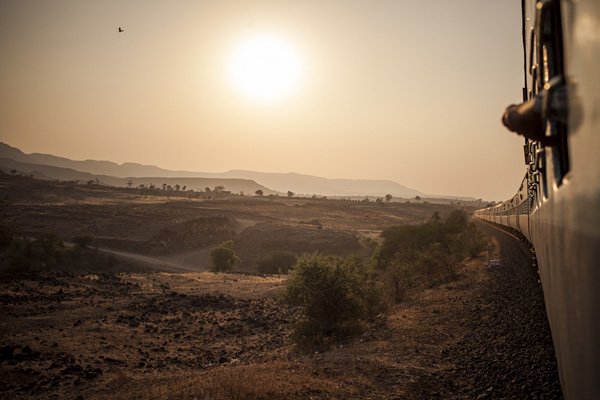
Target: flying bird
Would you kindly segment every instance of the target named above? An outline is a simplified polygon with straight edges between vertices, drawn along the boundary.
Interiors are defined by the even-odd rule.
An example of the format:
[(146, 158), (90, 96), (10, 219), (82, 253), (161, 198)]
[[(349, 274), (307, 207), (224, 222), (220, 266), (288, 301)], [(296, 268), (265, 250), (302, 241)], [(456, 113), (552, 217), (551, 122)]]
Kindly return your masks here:
[(124, 32), (124, 29), (121, 27), (119, 27), (118, 30), (119, 33)]

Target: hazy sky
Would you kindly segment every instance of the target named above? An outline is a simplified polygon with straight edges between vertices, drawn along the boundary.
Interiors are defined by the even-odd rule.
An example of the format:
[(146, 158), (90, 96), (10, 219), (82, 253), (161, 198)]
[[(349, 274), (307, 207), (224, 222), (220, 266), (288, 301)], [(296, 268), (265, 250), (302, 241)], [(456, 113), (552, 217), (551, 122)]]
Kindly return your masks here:
[[(28, 152), (45, 152), (76, 159), (101, 159), (119, 162), (132, 161), (174, 169), (215, 172), (233, 169), (305, 173), (328, 177), (390, 179), (427, 193), (462, 195), (501, 200), (513, 195), (525, 171), (522, 153), (523, 140), (500, 127), (500, 116), (505, 106), (520, 100), (522, 81), (522, 55), (520, 33), (520, 0), (309, 0), (171, 1), (0, 0), (0, 140)], [(258, 36), (282, 43), (300, 70), (292, 89), (273, 100), (256, 99), (231, 80), (231, 71), (241, 44)], [(251, 83), (262, 85), (260, 78)]]

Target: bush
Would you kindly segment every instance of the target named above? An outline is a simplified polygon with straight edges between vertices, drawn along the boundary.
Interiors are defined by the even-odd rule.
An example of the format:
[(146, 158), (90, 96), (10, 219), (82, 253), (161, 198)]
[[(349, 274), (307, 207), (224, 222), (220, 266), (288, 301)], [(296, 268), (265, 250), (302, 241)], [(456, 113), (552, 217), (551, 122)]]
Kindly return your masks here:
[(414, 225), (401, 225), (388, 228), (382, 232), (383, 243), (373, 252), (373, 260), (382, 280), (389, 291), (397, 301), (402, 301), (407, 290), (419, 283), (430, 285), (456, 278), (456, 270), (461, 261), (469, 256), (475, 256), (485, 249), (485, 241), (473, 222), (469, 223), (468, 214), (463, 210), (454, 210), (445, 219), (441, 218), (437, 212), (426, 222)]
[(287, 274), (290, 269), (296, 264), (297, 260), (296, 255), (290, 252), (284, 251), (274, 251), (267, 256), (257, 262), (257, 266), (256, 268), (258, 272), (266, 274)]
[(287, 284), (286, 296), (289, 302), (302, 308), (301, 317), (295, 327), (294, 338), (298, 344), (324, 344), (330, 341), (338, 341), (359, 332), (363, 321), (370, 319), (383, 307), (383, 293), (380, 283), (375, 281), (358, 257), (343, 258), (339, 257), (327, 257), (313, 254), (300, 257), (292, 272)]
[(466, 228), (462, 235), (461, 240), (464, 244), (464, 250), (469, 257), (475, 257), (485, 250), (487, 246), (486, 241), (473, 222), (471, 222)]
[(416, 276), (414, 271), (414, 267), (410, 264), (400, 262), (396, 262), (380, 274), (380, 278), (383, 284), (395, 302), (400, 302), (404, 300), (407, 290), (415, 284)]
[(236, 255), (233, 249), (234, 244), (231, 240), (221, 244), (220, 246), (212, 250), (210, 254), (211, 259), (213, 263), (213, 271), (218, 272), (226, 272), (231, 270), (235, 264), (239, 259)]

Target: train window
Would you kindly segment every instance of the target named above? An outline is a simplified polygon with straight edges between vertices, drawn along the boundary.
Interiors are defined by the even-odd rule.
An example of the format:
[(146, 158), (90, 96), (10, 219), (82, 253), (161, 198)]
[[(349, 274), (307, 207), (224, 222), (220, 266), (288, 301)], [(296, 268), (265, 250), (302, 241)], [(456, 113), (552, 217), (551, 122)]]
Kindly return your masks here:
[[(538, 84), (544, 85), (547, 107), (567, 108), (565, 83), (563, 79), (564, 72), (561, 14), (559, 1), (553, 0), (543, 0), (537, 2), (536, 29), (536, 39)], [(551, 117), (549, 112), (545, 112), (548, 123), (548, 133), (555, 139), (552, 148), (552, 166), (557, 186), (561, 185), (564, 177), (569, 170), (568, 143), (567, 139), (568, 129), (565, 119)]]

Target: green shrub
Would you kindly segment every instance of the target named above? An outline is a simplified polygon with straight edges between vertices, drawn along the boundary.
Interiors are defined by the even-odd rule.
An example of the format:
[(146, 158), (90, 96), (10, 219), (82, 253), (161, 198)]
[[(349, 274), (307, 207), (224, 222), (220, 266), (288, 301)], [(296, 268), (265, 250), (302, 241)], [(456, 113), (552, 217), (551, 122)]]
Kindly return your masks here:
[(473, 222), (469, 223), (469, 215), (463, 210), (454, 210), (443, 220), (436, 211), (427, 222), (411, 225), (405, 224), (388, 228), (382, 232), (382, 243), (373, 253), (373, 261), (387, 289), (397, 301), (403, 301), (407, 289), (421, 283), (430, 285), (456, 278), (458, 264), (468, 256), (475, 256), (485, 249), (485, 241)]
[(450, 233), (454, 233), (454, 234), (463, 232), (466, 228), (469, 222), (469, 216), (464, 210), (460, 209), (456, 209), (451, 212), (445, 219), (445, 226), (446, 230)]
[(358, 257), (341, 258), (314, 254), (301, 256), (295, 266), (287, 283), (286, 296), (289, 302), (302, 308), (301, 317), (295, 327), (294, 338), (298, 344), (324, 344), (330, 341), (338, 341), (360, 331), (362, 322), (373, 317), (373, 313), (378, 312), (383, 303), (383, 293), (380, 283), (373, 281), (372, 276)]
[(475, 257), (487, 248), (487, 244), (486, 241), (473, 222), (471, 222), (464, 231), (462, 235), (461, 240), (464, 244), (464, 250), (469, 257)]
[(284, 251), (274, 251), (268, 255), (257, 262), (257, 266), (256, 268), (258, 272), (266, 274), (287, 274), (290, 269), (296, 264), (297, 260), (296, 255), (290, 252)]
[(368, 321), (372, 321), (376, 317), (386, 312), (390, 305), (388, 300), (389, 296), (386, 295), (385, 284), (373, 275), (371, 275), (368, 279), (364, 280), (361, 289), (361, 295), (364, 305), (364, 314), (363, 318)]
[(390, 267), (380, 273), (380, 278), (382, 283), (395, 302), (400, 302), (404, 300), (407, 291), (415, 284), (416, 276), (414, 269), (415, 269), (411, 264), (400, 262), (394, 262)]
[(210, 256), (213, 263), (213, 271), (218, 272), (223, 272), (230, 271), (239, 259), (236, 255), (233, 249), (234, 244), (231, 240), (221, 244), (216, 248), (211, 251)]

